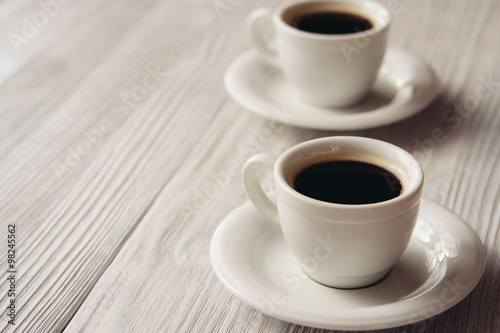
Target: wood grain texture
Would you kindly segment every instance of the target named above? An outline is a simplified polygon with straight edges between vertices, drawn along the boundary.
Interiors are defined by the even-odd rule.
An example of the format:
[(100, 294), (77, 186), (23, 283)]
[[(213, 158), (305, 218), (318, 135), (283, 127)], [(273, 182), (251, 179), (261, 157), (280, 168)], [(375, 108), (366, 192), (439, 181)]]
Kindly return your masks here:
[[(500, 247), (499, 236), (500, 214), (500, 141), (497, 133), (500, 126), (500, 44), (498, 39), (500, 7), (499, 1), (380, 1), (394, 8), (391, 43), (414, 52), (432, 65), (441, 81), (439, 97), (419, 115), (396, 124), (363, 131), (315, 131), (282, 125), (252, 114), (232, 100), (224, 90), (222, 79), (226, 67), (242, 52), (250, 47), (244, 37), (244, 21), (251, 11), (263, 5), (273, 7), (281, 1), (227, 1), (223, 0), (185, 1), (93, 1), (59, 3), (59, 11), (16, 53), (7, 37), (0, 42), (0, 215), (5, 230), (8, 223), (16, 223), (19, 243), (16, 326), (6, 324), (7, 280), (0, 281), (1, 331), (12, 332), (325, 332), (280, 321), (250, 308), (226, 291), (211, 270), (208, 253), (211, 236), (222, 219), (234, 208), (246, 200), (239, 178), (242, 165), (253, 153), (265, 151), (277, 154), (302, 141), (329, 135), (359, 135), (385, 140), (409, 150), (422, 163), (426, 177), (424, 195), (451, 209), (475, 228), (487, 251), (487, 265), (481, 282), (467, 298), (446, 312), (416, 324), (376, 332), (500, 332)], [(11, 32), (20, 33), (25, 17), (29, 20), (43, 9), (39, 3), (11, 0), (0, 3), (0, 33), (5, 37)], [(491, 81), (489, 95), (478, 98), (477, 91), (486, 80)], [(270, 175), (263, 174), (263, 181), (271, 189)], [(1, 232), (0, 245), (7, 242), (7, 233)], [(5, 255), (1, 255), (0, 267), (7, 267)]]

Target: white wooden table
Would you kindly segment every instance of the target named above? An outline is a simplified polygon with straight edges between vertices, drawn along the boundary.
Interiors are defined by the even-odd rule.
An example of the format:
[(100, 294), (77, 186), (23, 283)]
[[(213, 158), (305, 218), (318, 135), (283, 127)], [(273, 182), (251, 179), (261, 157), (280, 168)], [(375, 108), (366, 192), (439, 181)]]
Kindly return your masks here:
[[(433, 318), (408, 326), (391, 329), (386, 332), (500, 332), (500, 240), (499, 235), (500, 129), (500, 2), (495, 0), (455, 1), (383, 0), (394, 12), (390, 43), (414, 52), (432, 66), (441, 80), (439, 96), (427, 109), (410, 119), (389, 126), (361, 131), (315, 131), (276, 124), (245, 109), (227, 95), (221, 79), (229, 63), (250, 47), (244, 36), (244, 21), (251, 11), (263, 5), (273, 7), (281, 1), (210, 0), (184, 1), (151, 0), (135, 1), (4, 0), (0, 2), (0, 215), (2, 224), (0, 266), (4, 274), (0, 283), (1, 331), (27, 332), (317, 332), (313, 329), (283, 322), (248, 307), (225, 290), (211, 269), (208, 253), (211, 236), (223, 217), (246, 200), (239, 177), (242, 164), (255, 152), (265, 151), (277, 154), (304, 140), (331, 135), (358, 135), (389, 141), (413, 153), (423, 165), (426, 176), (424, 195), (454, 211), (475, 229), (487, 250), (487, 264), (482, 280), (469, 296), (453, 308)], [(14, 297), (9, 296), (8, 236), (14, 234), (16, 241)], [(8, 324), (10, 299), (15, 299), (15, 325)], [(488, 92), (477, 93), (488, 79)]]

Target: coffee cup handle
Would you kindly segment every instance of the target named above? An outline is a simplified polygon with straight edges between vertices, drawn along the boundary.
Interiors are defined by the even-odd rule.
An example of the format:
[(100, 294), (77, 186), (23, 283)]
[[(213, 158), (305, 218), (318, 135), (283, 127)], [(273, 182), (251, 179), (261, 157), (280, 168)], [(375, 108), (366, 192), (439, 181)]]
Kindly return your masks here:
[(248, 39), (256, 50), (265, 58), (270, 61), (275, 62), (277, 61), (277, 53), (275, 49), (270, 44), (266, 42), (261, 33), (258, 29), (257, 22), (261, 20), (267, 20), (272, 21), (272, 11), (267, 8), (259, 8), (253, 12), (248, 18), (246, 22), (246, 33)]
[(278, 212), (276, 204), (270, 200), (263, 190), (256, 173), (258, 167), (263, 166), (273, 171), (277, 158), (268, 153), (262, 153), (253, 156), (249, 159), (247, 161), (243, 167), (242, 174), (242, 180), (245, 191), (250, 200), (253, 204), (262, 214), (273, 222), (279, 224)]

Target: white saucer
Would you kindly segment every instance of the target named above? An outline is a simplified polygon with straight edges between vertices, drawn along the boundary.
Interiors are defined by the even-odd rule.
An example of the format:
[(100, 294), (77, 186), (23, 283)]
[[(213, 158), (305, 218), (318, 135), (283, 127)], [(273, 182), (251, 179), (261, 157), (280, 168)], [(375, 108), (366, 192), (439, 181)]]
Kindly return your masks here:
[(428, 318), (444, 311), (457, 303), (470, 293), (481, 277), (485, 263), (485, 252), (477, 235), (469, 225), (451, 212), (430, 200), (422, 199), (419, 220), (407, 250), (385, 279), (375, 285), (363, 289), (345, 290), (326, 287), (305, 277), (300, 269), (297, 262), (288, 251), (279, 227), (268, 221), (248, 202), (237, 208), (224, 219), (213, 236), (210, 251), (212, 266), (218, 278), (229, 291), (244, 302), (266, 314), (297, 324), (328, 329), (356, 330), (379, 329), (405, 325)]
[(411, 53), (391, 46), (386, 53), (382, 67), (373, 88), (368, 94), (365, 99), (356, 105), (346, 109), (338, 109), (328, 108), (312, 105), (298, 99), (287, 82), (279, 66), (271, 63), (260, 57), (256, 51), (250, 50), (238, 57), (227, 69), (224, 79), (225, 86), (230, 95), (243, 106), (260, 115), (294, 126), (314, 129), (331, 130), (356, 130), (377, 127), (397, 122), (414, 115), (424, 108), (436, 95), (438, 91), (438, 81), (432, 69), (420, 59)]

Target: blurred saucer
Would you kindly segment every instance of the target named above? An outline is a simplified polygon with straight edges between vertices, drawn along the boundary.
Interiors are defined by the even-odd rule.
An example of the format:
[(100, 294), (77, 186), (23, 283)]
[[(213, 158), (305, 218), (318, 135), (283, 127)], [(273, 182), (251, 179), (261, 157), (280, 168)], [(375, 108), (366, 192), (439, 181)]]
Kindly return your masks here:
[(212, 267), (222, 284), (234, 295), (247, 304), (268, 315), (297, 324), (327, 329), (350, 330), (380, 329), (405, 325), (431, 317), (452, 307), (470, 293), (481, 277), (485, 263), (485, 253), (480, 240), (472, 228), (452, 212), (434, 202), (422, 198), (419, 218), (410, 244), (398, 262), (381, 282), (366, 288), (350, 290), (330, 288), (315, 282), (304, 275), (299, 264), (289, 252), (279, 227), (267, 220), (248, 202), (235, 209), (220, 224), (213, 236), (210, 251)]
[(286, 80), (279, 65), (271, 63), (262, 58), (256, 51), (251, 50), (241, 55), (230, 65), (225, 74), (224, 81), (228, 93), (239, 103), (250, 110), (262, 116), (293, 126), (315, 129), (328, 130), (356, 130), (377, 127), (400, 121), (416, 114), (431, 102), (438, 92), (438, 81), (432, 69), (418, 57), (407, 51), (390, 46), (387, 51), (378, 77), (372, 89), (362, 101), (351, 107), (339, 109), (316, 106), (300, 100)]

